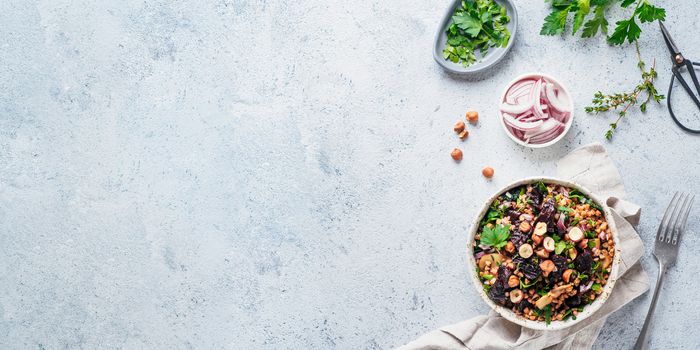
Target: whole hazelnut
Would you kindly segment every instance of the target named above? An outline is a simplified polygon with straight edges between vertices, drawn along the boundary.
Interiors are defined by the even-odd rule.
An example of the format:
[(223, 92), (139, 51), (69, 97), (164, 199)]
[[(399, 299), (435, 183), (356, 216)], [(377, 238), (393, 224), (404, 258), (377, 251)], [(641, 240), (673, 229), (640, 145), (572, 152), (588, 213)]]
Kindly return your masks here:
[(463, 140), (467, 138), (469, 136), (469, 132), (467, 130), (463, 130), (463, 131), (459, 133), (459, 138)]
[(462, 158), (463, 154), (461, 150), (457, 148), (455, 148), (451, 153), (452, 158), (456, 161), (460, 161)]
[(453, 130), (458, 133), (461, 133), (465, 128), (465, 124), (464, 122), (460, 120), (459, 122), (458, 120), (454, 126)]
[(494, 169), (491, 167), (484, 167), (482, 171), (482, 175), (487, 178), (489, 178), (493, 177), (494, 173)]
[(478, 120), (478, 112), (474, 111), (468, 111), (466, 114), (466, 118), (470, 123), (475, 124)]

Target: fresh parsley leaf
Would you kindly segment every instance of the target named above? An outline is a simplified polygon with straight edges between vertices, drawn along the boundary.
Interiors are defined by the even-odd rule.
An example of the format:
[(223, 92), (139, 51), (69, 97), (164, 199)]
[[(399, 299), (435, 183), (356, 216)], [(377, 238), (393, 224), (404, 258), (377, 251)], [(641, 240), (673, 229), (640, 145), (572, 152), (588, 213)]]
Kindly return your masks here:
[(590, 12), (590, 0), (578, 0), (577, 4), (577, 8), (576, 12), (574, 16), (573, 27), (572, 32), (575, 34), (582, 24), (585, 18)]
[(636, 2), (638, 0), (623, 0), (621, 4), (621, 7), (625, 8)]
[(548, 15), (545, 19), (540, 32), (540, 35), (555, 35), (560, 34), (564, 32), (568, 15), (569, 9), (570, 8), (566, 8), (562, 10), (555, 10)]
[(536, 185), (540, 192), (544, 195), (548, 194), (549, 191), (548, 190), (545, 184), (541, 181), (539, 181)]
[(457, 26), (460, 29), (472, 37), (476, 37), (482, 29), (482, 23), (480, 19), (472, 17), (469, 13), (465, 12), (457, 14), (452, 17), (453, 21)]
[(645, 1), (640, 6), (636, 11), (641, 23), (652, 22), (657, 20), (664, 21), (666, 14), (665, 9), (654, 6)]
[(636, 41), (639, 37), (641, 33), (641, 28), (637, 24), (633, 17), (627, 20), (623, 20), (616, 22), (616, 27), (612, 35), (608, 38), (608, 42), (614, 45), (620, 45), (624, 43), (626, 38), (629, 43)]
[(488, 281), (489, 280), (493, 279), (494, 276), (490, 274), (486, 274), (480, 277), (484, 278), (483, 279)]
[(591, 288), (594, 292), (599, 292), (602, 288), (601, 284), (595, 283), (594, 283)]
[(485, 226), (481, 234), (480, 244), (487, 246), (493, 247), (499, 249), (503, 248), (507, 243), (508, 238), (510, 237), (510, 233), (509, 229), (510, 225), (496, 225), (492, 228)]
[(566, 247), (566, 242), (562, 241), (560, 241), (555, 244), (555, 254), (561, 254), (564, 250)]
[(589, 38), (594, 36), (598, 33), (599, 29), (602, 33), (607, 34), (608, 30), (608, 22), (605, 16), (605, 6), (601, 5), (602, 6), (597, 6), (594, 12), (594, 16), (592, 19), (585, 23), (582, 33), (582, 38)]
[(588, 230), (587, 229), (584, 233), (584, 237), (590, 239), (592, 239), (596, 237), (596, 233), (592, 231)]

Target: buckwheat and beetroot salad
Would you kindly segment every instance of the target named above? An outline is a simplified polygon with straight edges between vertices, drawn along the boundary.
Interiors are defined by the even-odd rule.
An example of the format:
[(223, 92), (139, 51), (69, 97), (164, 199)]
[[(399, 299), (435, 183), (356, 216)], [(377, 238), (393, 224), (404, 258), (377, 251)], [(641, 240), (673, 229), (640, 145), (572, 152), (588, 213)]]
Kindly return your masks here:
[(552, 320), (576, 319), (576, 315), (601, 294), (608, 279), (614, 254), (614, 243), (601, 207), (575, 189), (553, 184), (538, 183), (516, 187), (499, 196), (491, 205), (481, 222), (472, 246), (477, 265), (477, 272), (483, 282), (483, 288), (494, 302), (513, 310), (516, 314), (532, 320), (546, 321), (548, 325)]

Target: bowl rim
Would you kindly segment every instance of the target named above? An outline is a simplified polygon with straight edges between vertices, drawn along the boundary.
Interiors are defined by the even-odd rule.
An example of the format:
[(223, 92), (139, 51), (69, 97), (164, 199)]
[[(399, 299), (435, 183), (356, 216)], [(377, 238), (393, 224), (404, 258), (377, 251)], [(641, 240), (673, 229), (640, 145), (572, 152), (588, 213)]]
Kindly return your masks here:
[[(599, 310), (608, 299), (613, 289), (619, 273), (619, 268), (621, 261), (621, 255), (619, 235), (611, 211), (606, 202), (582, 185), (570, 180), (564, 180), (556, 177), (536, 176), (517, 180), (503, 187), (487, 198), (472, 223), (467, 235), (467, 264), (473, 285), (481, 297), (489, 306), (503, 317), (510, 321), (526, 328), (538, 330), (559, 330), (571, 327), (586, 319)], [(615, 253), (610, 274), (602, 293), (590, 304), (586, 306), (582, 312), (578, 313), (576, 321), (571, 318), (563, 321), (552, 321), (549, 325), (541, 321), (533, 321), (517, 315), (512, 310), (497, 304), (490, 299), (483, 289), (483, 285), (475, 272), (476, 264), (471, 245), (478, 229), (481, 219), (488, 209), (493, 200), (510, 189), (521, 185), (534, 183), (539, 181), (556, 184), (577, 189), (602, 207), (608, 226), (611, 230), (615, 247)]]
[[(573, 125), (574, 113), (574, 105), (572, 96), (564, 84), (559, 80), (547, 74), (538, 72), (530, 72), (532, 73), (521, 74), (509, 82), (504, 88), (497, 105), (499, 106), (497, 115), (499, 116), (499, 120), (502, 127), (508, 137), (519, 145), (535, 149), (548, 147), (556, 143), (565, 137)], [(500, 106), (503, 102), (508, 91), (514, 84), (526, 78), (530, 78), (531, 77), (540, 77), (545, 78), (559, 85), (564, 92), (569, 98), (569, 102), (571, 111), (570, 117), (566, 123), (564, 131), (557, 137), (545, 143), (539, 144), (528, 144), (514, 136), (508, 129), (505, 123)]]

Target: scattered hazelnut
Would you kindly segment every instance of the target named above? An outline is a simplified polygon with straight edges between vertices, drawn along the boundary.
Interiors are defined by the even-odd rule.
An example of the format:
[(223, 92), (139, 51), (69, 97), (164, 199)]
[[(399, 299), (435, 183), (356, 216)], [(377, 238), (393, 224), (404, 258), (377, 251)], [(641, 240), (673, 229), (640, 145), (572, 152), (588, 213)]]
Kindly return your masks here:
[(466, 130), (464, 130), (459, 133), (459, 138), (462, 140), (466, 139), (469, 135), (469, 132)]
[(540, 249), (535, 252), (537, 256), (541, 258), (545, 258), (545, 259), (549, 257), (549, 252), (547, 250), (543, 249)]
[(534, 234), (539, 236), (543, 236), (547, 231), (547, 224), (544, 222), (538, 222), (535, 227)]
[(568, 233), (568, 237), (574, 242), (579, 242), (582, 238), (583, 240), (584, 235), (580, 228), (576, 227), (574, 227), (570, 229)]
[(577, 246), (582, 249), (586, 249), (588, 246), (588, 239), (582, 239), (578, 244)]
[(461, 150), (457, 148), (455, 148), (451, 153), (452, 158), (456, 161), (460, 161), (462, 158), (463, 154)]
[(555, 249), (555, 243), (553, 238), (548, 236), (546, 238), (545, 236), (543, 243), (544, 249), (548, 251), (549, 252), (553, 252)]
[(523, 292), (519, 289), (515, 289), (511, 291), (510, 292), (510, 299), (512, 303), (516, 304), (520, 302), (523, 298)]
[(454, 126), (453, 130), (458, 133), (460, 133), (465, 130), (465, 124), (463, 121), (459, 120), (459, 122), (458, 120)]
[(525, 233), (530, 231), (531, 227), (530, 223), (526, 221), (522, 221), (519, 226), (520, 231)]
[(526, 244), (521, 245), (518, 251), (519, 255), (522, 257), (527, 259), (528, 258), (533, 255), (533, 249), (531, 245), (526, 243)]
[(542, 275), (546, 278), (549, 274), (551, 272), (556, 268), (554, 263), (550, 260), (543, 260), (539, 265), (542, 271)]
[(475, 124), (478, 120), (478, 112), (474, 111), (468, 111), (466, 114), (466, 118), (470, 123)]
[(491, 167), (484, 167), (482, 171), (482, 175), (487, 178), (489, 178), (493, 177), (494, 173), (494, 169)]
[(509, 253), (513, 253), (515, 252), (515, 248), (514, 244), (510, 241), (508, 241), (505, 247), (505, 250)]
[(568, 283), (570, 281), (571, 277), (571, 276), (574, 271), (573, 269), (566, 269), (562, 275), (562, 279), (566, 282)]
[(520, 282), (519, 278), (515, 275), (511, 275), (508, 280), (508, 286), (512, 288), (519, 286)]
[(535, 234), (532, 234), (531, 237), (532, 240), (535, 245), (536, 246), (540, 244), (542, 242), (543, 238), (542, 236), (539, 236)]

